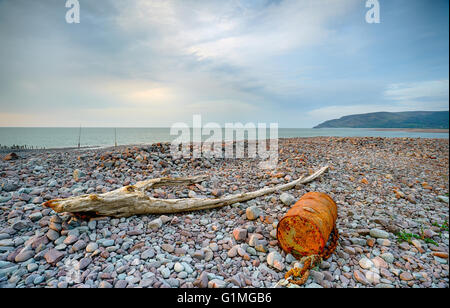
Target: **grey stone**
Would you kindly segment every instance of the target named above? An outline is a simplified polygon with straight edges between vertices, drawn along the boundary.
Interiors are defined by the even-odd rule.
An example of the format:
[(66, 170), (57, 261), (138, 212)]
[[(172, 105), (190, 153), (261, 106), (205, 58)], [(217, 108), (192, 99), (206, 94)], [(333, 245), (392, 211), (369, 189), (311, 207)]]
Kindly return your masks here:
[(267, 262), (270, 266), (274, 266), (274, 264), (276, 260), (280, 262), (282, 261), (282, 256), (276, 251), (271, 251), (267, 256)]
[(386, 239), (389, 238), (389, 233), (383, 230), (382, 230), (375, 228), (370, 230), (370, 235), (375, 238), (382, 238)]
[(32, 221), (36, 221), (40, 220), (43, 216), (41, 212), (36, 212), (31, 214), (27, 217)]
[(388, 252), (386, 253), (384, 253), (380, 255), (381, 258), (388, 263), (393, 263), (395, 259), (394, 258), (393, 254)]
[(305, 285), (305, 288), (323, 288), (322, 286), (318, 284), (313, 282), (314, 283), (312, 283)]
[(118, 280), (115, 285), (114, 288), (126, 288), (128, 284), (129, 283), (125, 280)]
[(75, 251), (79, 251), (85, 249), (87, 244), (86, 243), (84, 240), (78, 240), (78, 241), (74, 243), (72, 247), (72, 251), (77, 252)]
[(38, 264), (34, 263), (31, 263), (27, 265), (27, 269), (29, 272), (33, 272), (37, 270), (39, 268)]
[(175, 288), (179, 287), (179, 283), (180, 284), (178, 279), (172, 278), (167, 279), (166, 281), (171, 287)]
[(110, 282), (105, 281), (101, 281), (99, 284), (99, 288), (111, 288), (113, 287), (112, 284), (108, 283)]
[(170, 270), (167, 268), (165, 267), (160, 270), (161, 274), (165, 279), (169, 278), (170, 274)]
[(160, 228), (161, 227), (163, 223), (161, 219), (160, 218), (156, 218), (158, 219), (153, 220), (148, 224), (148, 228), (153, 229), (151, 230), (156, 230)]
[(29, 226), (27, 222), (23, 220), (18, 220), (20, 221), (15, 222), (12, 226), (13, 229), (19, 231), (23, 230), (28, 228)]
[(49, 229), (47, 233), (48, 234), (46, 234), (49, 239), (49, 240), (53, 241), (57, 240), (60, 236), (59, 232), (56, 231), (52, 229)]
[(246, 209), (246, 215), (247, 219), (251, 220), (255, 220), (259, 218), (262, 214), (262, 213), (261, 209), (256, 206), (251, 206)]
[(282, 193), (280, 196), (280, 200), (284, 205), (289, 206), (295, 203), (295, 198), (290, 194), (286, 193)]
[(141, 253), (141, 259), (143, 259), (144, 260), (153, 258), (155, 255), (155, 253), (153, 249), (149, 248), (150, 249), (147, 249)]
[(79, 270), (83, 270), (89, 266), (90, 263), (91, 265), (92, 259), (88, 257), (84, 258), (82, 258), (78, 263), (78, 268)]
[(104, 240), (102, 243), (102, 246), (107, 247), (113, 246), (115, 242), (113, 239), (106, 239), (108, 240)]
[(23, 251), (23, 249), (15, 258), (15, 262), (24, 262), (30, 259), (34, 256), (34, 252), (31, 250), (27, 250)]

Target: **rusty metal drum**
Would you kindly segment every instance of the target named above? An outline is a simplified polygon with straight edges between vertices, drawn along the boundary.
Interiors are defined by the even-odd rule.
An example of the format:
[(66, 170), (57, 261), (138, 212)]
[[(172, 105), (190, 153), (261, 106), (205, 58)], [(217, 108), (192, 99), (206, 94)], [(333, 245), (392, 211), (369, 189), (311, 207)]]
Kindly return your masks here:
[(337, 217), (337, 206), (330, 196), (324, 193), (318, 192), (309, 192), (302, 196), (285, 215), (278, 224), (277, 229), (277, 237), (279, 245), (286, 253), (290, 253), (297, 258), (310, 255), (319, 254), (323, 251), (329, 237), (335, 226)]

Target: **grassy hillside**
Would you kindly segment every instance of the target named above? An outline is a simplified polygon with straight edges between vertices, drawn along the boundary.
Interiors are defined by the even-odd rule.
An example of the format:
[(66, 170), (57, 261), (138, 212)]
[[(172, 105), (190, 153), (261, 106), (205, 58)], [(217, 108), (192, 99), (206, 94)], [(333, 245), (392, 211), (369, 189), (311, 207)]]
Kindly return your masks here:
[(362, 114), (349, 115), (336, 119), (326, 121), (314, 127), (315, 128), (420, 128), (449, 129), (449, 111), (414, 111), (412, 112), (381, 112)]

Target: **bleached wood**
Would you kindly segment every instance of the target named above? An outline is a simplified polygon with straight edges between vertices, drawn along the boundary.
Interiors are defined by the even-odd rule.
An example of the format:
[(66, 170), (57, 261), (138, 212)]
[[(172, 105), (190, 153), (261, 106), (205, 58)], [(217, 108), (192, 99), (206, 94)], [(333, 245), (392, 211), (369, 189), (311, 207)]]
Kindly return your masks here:
[(126, 217), (134, 215), (145, 214), (166, 214), (199, 210), (211, 209), (246, 201), (278, 191), (282, 191), (290, 189), (299, 184), (305, 184), (314, 180), (323, 174), (328, 169), (328, 165), (320, 169), (311, 175), (287, 183), (250, 192), (235, 194), (218, 198), (205, 198), (161, 199), (149, 197), (145, 194), (145, 190), (151, 187), (167, 185), (176, 185), (193, 183), (205, 180), (204, 176), (189, 178), (160, 178), (139, 182), (134, 185), (129, 185), (113, 191), (97, 195), (96, 194), (77, 196), (64, 199), (59, 199), (47, 201), (44, 205), (49, 207), (58, 212), (69, 212), (73, 213), (94, 212), (100, 216)]

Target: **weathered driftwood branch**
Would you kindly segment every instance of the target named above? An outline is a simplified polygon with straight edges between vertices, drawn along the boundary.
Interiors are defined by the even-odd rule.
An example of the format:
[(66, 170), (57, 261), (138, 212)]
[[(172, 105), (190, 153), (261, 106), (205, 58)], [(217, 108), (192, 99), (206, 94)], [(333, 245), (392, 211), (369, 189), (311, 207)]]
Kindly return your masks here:
[(205, 180), (204, 176), (188, 178), (161, 178), (144, 181), (109, 192), (97, 195), (93, 194), (89, 195), (76, 196), (65, 199), (58, 199), (45, 202), (44, 205), (51, 208), (57, 212), (86, 213), (95, 213), (100, 216), (126, 217), (141, 214), (165, 214), (189, 211), (211, 209), (249, 200), (278, 191), (288, 190), (299, 184), (304, 184), (312, 181), (322, 175), (328, 169), (327, 165), (309, 176), (300, 178), (288, 183), (262, 189), (255, 191), (231, 195), (220, 198), (207, 198), (161, 199), (149, 197), (145, 194), (145, 190), (152, 187), (167, 185), (177, 185), (194, 183)]
[(151, 179), (139, 182), (132, 186), (137, 190), (143, 191), (147, 190), (151, 188), (155, 188), (163, 186), (189, 185), (201, 182), (207, 179), (209, 177), (204, 175), (199, 176), (182, 178), (170, 178), (168, 177)]

